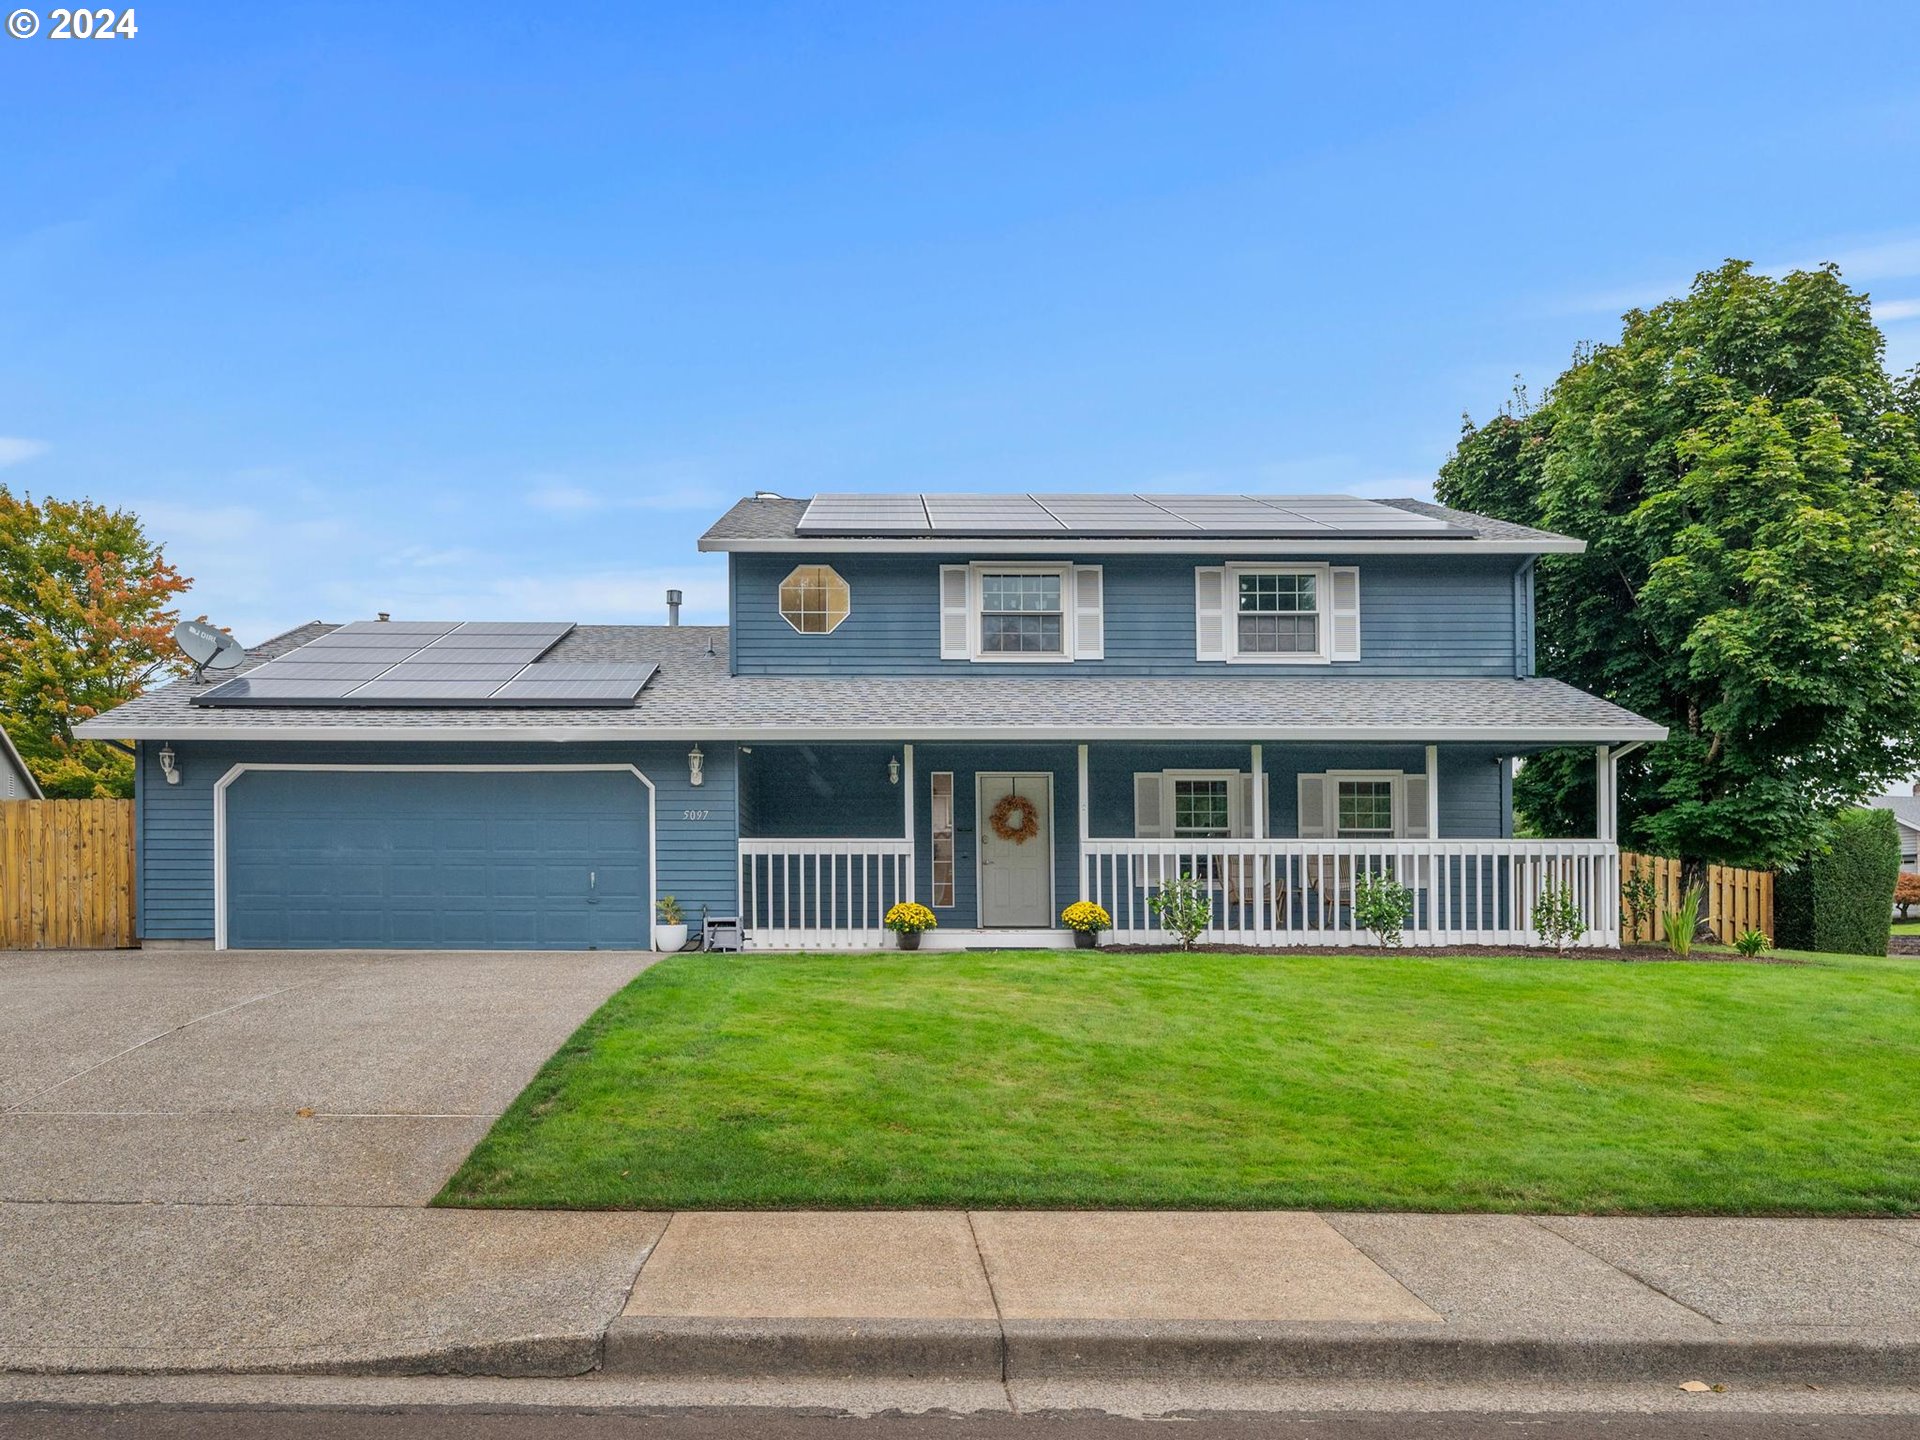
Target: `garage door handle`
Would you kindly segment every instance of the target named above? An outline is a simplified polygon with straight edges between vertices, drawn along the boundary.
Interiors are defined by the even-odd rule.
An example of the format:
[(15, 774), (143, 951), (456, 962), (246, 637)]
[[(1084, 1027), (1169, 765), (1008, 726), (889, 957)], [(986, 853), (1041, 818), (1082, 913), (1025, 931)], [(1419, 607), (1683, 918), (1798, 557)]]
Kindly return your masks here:
[(597, 903), (597, 872), (589, 870), (589, 891), (588, 902), (592, 904)]

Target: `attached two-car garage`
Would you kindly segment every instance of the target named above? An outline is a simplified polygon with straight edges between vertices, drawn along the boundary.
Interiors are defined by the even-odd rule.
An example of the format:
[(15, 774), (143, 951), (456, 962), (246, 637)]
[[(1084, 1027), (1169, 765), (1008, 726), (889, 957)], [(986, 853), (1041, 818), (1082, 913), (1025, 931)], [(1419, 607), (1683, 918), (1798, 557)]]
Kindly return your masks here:
[(217, 944), (238, 948), (615, 949), (650, 946), (653, 896), (652, 789), (638, 770), (626, 765), (527, 767), (320, 767), (240, 766), (220, 781), (215, 807)]

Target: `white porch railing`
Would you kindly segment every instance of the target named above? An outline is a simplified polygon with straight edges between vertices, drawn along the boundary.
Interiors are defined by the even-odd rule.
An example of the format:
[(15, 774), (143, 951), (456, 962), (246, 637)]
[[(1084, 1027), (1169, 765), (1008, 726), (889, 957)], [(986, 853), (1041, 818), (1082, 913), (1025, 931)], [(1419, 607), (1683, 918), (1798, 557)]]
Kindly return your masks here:
[(873, 949), (888, 943), (882, 919), (895, 902), (913, 898), (912, 843), (905, 839), (784, 838), (739, 840), (740, 900), (744, 942), (751, 947)]
[(1615, 843), (1599, 840), (1410, 840), (1388, 841), (1250, 840), (1177, 841), (1096, 839), (1083, 842), (1084, 893), (1107, 909), (1114, 922), (1113, 940), (1122, 943), (1155, 943), (1167, 937), (1148, 903), (1167, 875), (1185, 874), (1206, 877), (1212, 897), (1212, 918), (1203, 942), (1256, 945), (1347, 945), (1375, 943), (1371, 934), (1353, 922), (1352, 899), (1356, 879), (1390, 874), (1414, 892), (1403, 944), (1539, 944), (1533, 911), (1545, 883), (1570, 885), (1586, 928), (1583, 946), (1613, 946), (1619, 941), (1618, 852)]

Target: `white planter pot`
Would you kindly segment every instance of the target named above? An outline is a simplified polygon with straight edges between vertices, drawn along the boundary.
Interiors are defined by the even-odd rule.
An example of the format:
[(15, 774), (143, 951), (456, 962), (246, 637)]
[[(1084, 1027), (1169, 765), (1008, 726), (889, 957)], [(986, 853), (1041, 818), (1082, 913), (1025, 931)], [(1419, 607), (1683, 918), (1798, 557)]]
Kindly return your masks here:
[(669, 953), (679, 951), (686, 943), (688, 936), (688, 927), (685, 922), (674, 924), (656, 924), (655, 929), (655, 949), (660, 952)]

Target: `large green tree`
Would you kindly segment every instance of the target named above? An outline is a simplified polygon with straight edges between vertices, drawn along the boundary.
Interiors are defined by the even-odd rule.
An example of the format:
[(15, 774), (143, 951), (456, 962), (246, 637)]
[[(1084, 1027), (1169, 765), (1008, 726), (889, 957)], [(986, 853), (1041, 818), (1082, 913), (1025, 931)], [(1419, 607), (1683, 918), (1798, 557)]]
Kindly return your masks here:
[[(1828, 817), (1920, 766), (1920, 384), (1890, 378), (1866, 297), (1847, 288), (1834, 266), (1770, 279), (1733, 260), (1698, 277), (1688, 295), (1626, 316), (1619, 341), (1582, 349), (1537, 407), (1520, 403), (1481, 427), (1469, 423), (1435, 490), (1443, 502), (1570, 534), (1589, 542), (1584, 555), (1543, 557), (1536, 572), (1540, 669), (1670, 726), (1671, 738), (1623, 765), (1622, 834), (1629, 844), (1693, 861), (1777, 866), (1820, 846)], [(1593, 753), (1588, 750), (1540, 755), (1523, 767), (1516, 801), (1548, 833), (1582, 833), (1593, 817)]]
[(171, 632), (178, 617), (170, 602), (189, 585), (164, 558), (161, 547), (148, 539), (137, 516), (94, 503), (18, 496), (0, 485), (0, 719), (48, 796), (80, 798), (132, 794), (132, 766), (126, 755), (107, 746), (74, 740), (72, 726), (138, 694), (158, 675), (179, 667)]

